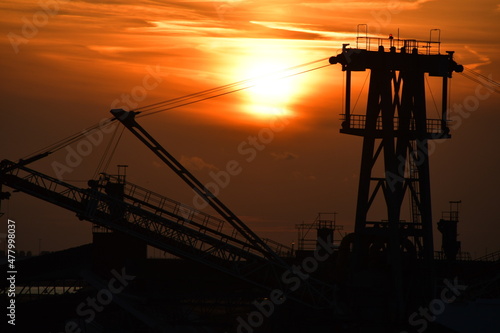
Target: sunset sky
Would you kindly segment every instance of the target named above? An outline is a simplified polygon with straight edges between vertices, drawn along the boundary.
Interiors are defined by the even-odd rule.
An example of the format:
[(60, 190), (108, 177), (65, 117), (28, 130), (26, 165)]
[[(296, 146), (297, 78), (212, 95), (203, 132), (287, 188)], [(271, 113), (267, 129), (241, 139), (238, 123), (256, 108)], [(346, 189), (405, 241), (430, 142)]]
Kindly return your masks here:
[[(109, 110), (116, 107), (131, 109), (274, 72), (281, 76), (329, 64), (327, 59), (289, 72), (284, 69), (336, 55), (346, 42), (355, 47), (356, 25), (367, 23), (369, 35), (400, 34), (401, 38), (428, 39), (430, 29), (441, 28), (442, 50), (455, 50), (457, 63), (500, 82), (500, 5), (498, 0), (456, 1), (423, 0), (411, 1), (385, 0), (363, 1), (158, 1), (107, 1), (7, 0), (0, 3), (1, 83), (0, 159), (16, 160), (110, 117)], [(295, 224), (314, 219), (318, 212), (338, 212), (338, 222), (348, 231), (353, 231), (361, 149), (361, 138), (339, 134), (342, 105), (343, 74), (338, 66), (331, 66), (281, 79), (269, 76), (251, 82), (255, 87), (139, 119), (141, 124), (204, 183), (211, 181), (210, 175), (225, 169), (228, 161), (236, 160), (243, 169), (220, 192), (219, 198), (258, 234), (288, 244), (296, 238)], [(499, 94), (490, 93), (472, 112), (458, 112), (459, 107), (477, 95), (479, 84), (455, 73), (451, 86), (451, 116), (455, 119), (451, 140), (436, 143), (431, 158), (433, 216), (436, 223), (450, 200), (462, 200), (459, 230), (463, 250), (471, 252), (474, 257), (500, 249), (500, 135), (498, 129), (500, 122)], [(17, 222), (18, 248), (38, 252), (40, 238), (43, 250), (59, 250), (91, 241), (91, 224), (77, 219), (72, 213), (20, 193), (13, 193), (11, 200), (2, 203), (2, 211)], [(128, 180), (187, 204), (193, 205), (193, 193), (144, 146), (126, 131), (107, 171), (115, 174), (117, 164), (128, 164)], [(62, 179), (83, 187), (94, 174), (111, 134), (104, 133), (104, 140), (80, 164), (62, 175)], [(29, 166), (55, 177), (54, 163), (65, 163), (68, 151), (64, 149)], [(353, 113), (364, 113), (366, 88), (361, 90), (368, 72), (353, 75), (353, 102), (361, 95)], [(247, 151), (249, 138), (271, 133), (254, 156)], [(435, 79), (429, 78), (429, 90), (436, 99), (440, 96)], [(428, 92), (429, 118), (437, 118), (433, 100)], [(435, 229), (435, 249), (441, 248), (440, 233)], [(384, 208), (379, 204), (374, 213), (383, 219)]]

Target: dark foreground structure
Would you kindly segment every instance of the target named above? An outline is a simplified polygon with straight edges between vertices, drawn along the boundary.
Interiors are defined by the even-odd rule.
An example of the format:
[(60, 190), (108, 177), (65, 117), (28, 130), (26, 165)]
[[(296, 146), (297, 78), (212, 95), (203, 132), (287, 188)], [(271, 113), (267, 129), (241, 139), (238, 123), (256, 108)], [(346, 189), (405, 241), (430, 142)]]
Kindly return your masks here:
[[(207, 332), (496, 332), (500, 325), (494, 314), (500, 313), (500, 257), (498, 253), (476, 260), (465, 257), (457, 240), (458, 209), (451, 209), (437, 225), (443, 236), (442, 251), (436, 252), (433, 245), (428, 140), (451, 138), (447, 117), (448, 79), (464, 69), (453, 60), (453, 51), (441, 54), (440, 41), (426, 41), (357, 37), (356, 48), (343, 47), (342, 53), (330, 59), (330, 64), (340, 64), (346, 76), (346, 96), (341, 133), (362, 137), (363, 144), (354, 232), (336, 241), (333, 236), (337, 226), (319, 217), (310, 227), (315, 236), (312, 247), (301, 246), (296, 250), (272, 241), (261, 239), (185, 168), (136, 121), (137, 111), (112, 110), (115, 121), (119, 121), (167, 165), (221, 216), (214, 217), (126, 181), (125, 176), (104, 174), (80, 188), (28, 168), (27, 164), (44, 157), (48, 152), (20, 162), (2, 161), (0, 168), (1, 184), (74, 212), (80, 220), (94, 223), (94, 240), (92, 244), (18, 261), (15, 267), (24, 274), (16, 276), (16, 328), (21, 332)], [(366, 114), (351, 114), (351, 72), (371, 71)], [(441, 119), (427, 119), (425, 88), (425, 75), (442, 79)], [(387, 217), (377, 222), (370, 218), (370, 208), (379, 195), (386, 206)], [(147, 245), (174, 255), (180, 259), (147, 259)], [(410, 198), (410, 219), (402, 220), (404, 198)], [(3, 299), (9, 303), (9, 280), (2, 280)], [(8, 262), (1, 269), (9, 271)]]

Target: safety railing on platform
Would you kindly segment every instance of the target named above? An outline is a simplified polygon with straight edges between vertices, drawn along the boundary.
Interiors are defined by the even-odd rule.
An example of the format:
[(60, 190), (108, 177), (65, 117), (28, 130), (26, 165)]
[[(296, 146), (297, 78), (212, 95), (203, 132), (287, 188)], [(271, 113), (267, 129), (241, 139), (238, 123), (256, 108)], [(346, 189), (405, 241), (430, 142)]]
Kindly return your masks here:
[[(246, 239), (232, 226), (227, 223), (223, 220), (196, 209), (129, 182), (124, 182), (124, 193), (127, 199), (133, 201), (134, 205), (138, 205), (143, 209), (147, 210), (160, 217), (166, 213), (170, 216), (178, 217), (177, 222), (181, 224), (186, 224), (191, 228), (198, 225), (197, 231), (204, 233), (218, 233), (221, 240), (228, 241), (227, 236), (239, 241), (240, 244), (247, 244), (246, 247), (249, 251), (255, 254), (260, 254), (260, 252), (255, 250), (252, 244), (248, 244)], [(280, 256), (287, 256), (291, 252), (291, 248), (272, 240), (267, 239), (266, 243), (274, 252)], [(102, 180), (112, 180), (116, 183), (121, 181), (117, 175), (103, 174)]]
[[(366, 129), (366, 115), (352, 114), (349, 117), (348, 126), (347, 123), (346, 114), (341, 114), (341, 120), (345, 122), (347, 128), (352, 129)], [(440, 119), (426, 119), (426, 129), (427, 133), (432, 133), (439, 134), (443, 133), (443, 121)], [(377, 116), (375, 130), (383, 130), (383, 121), (382, 116)], [(392, 126), (395, 131), (399, 130), (400, 117), (393, 117), (393, 121)], [(411, 118), (408, 128), (411, 131), (416, 131), (416, 126), (415, 119)]]
[(279, 255), (279, 256), (284, 257), (293, 257), (294, 255), (294, 250), (293, 248), (267, 238), (263, 238), (263, 241)]
[[(468, 252), (459, 251), (456, 256), (455, 260), (458, 261), (472, 261), (472, 257), (470, 253)], [(435, 251), (434, 254), (434, 259), (437, 260), (448, 260), (448, 259), (444, 251)]]
[[(42, 297), (77, 293), (88, 284), (80, 280), (49, 280), (47, 281), (31, 281), (24, 283), (18, 282), (15, 293), (17, 298), (22, 297), (32, 299), (38, 299)], [(9, 287), (0, 289), (0, 295), (5, 294), (9, 291)]]
[[(21, 168), (12, 168), (7, 174), (21, 178), (26, 181), (34, 185), (42, 187), (48, 191), (56, 193), (62, 196), (72, 200), (78, 201), (82, 201), (85, 195), (85, 193), (79, 188), (70, 184), (68, 184), (57, 179), (32, 170), (25, 171), (29, 169)], [(2, 167), (6, 169), (16, 165), (15, 163), (8, 161), (2, 161)]]
[[(77, 212), (81, 217), (93, 219), (96, 214), (111, 214), (119, 211), (130, 223), (135, 224), (139, 221), (162, 236), (173, 235), (180, 241), (202, 250), (206, 248), (205, 242), (197, 242), (182, 236), (186, 232), (191, 232), (195, 235), (208, 235), (214, 239), (240, 249), (245, 249), (250, 255), (262, 257), (262, 253), (255, 249), (252, 244), (247, 244), (243, 237), (231, 237), (222, 232), (223, 221), (204, 213), (164, 197), (133, 184), (126, 184), (127, 191), (136, 196), (129, 196), (128, 203), (113, 199), (105, 194), (94, 189), (82, 189), (54, 178), (24, 167), (10, 169), (5, 176), (9, 175), (21, 179), (30, 185), (24, 190), (30, 193), (33, 186), (39, 187), (43, 192), (52, 195), (57, 194), (57, 204)], [(184, 227), (183, 231), (170, 229), (163, 221), (168, 221)], [(163, 202), (163, 208), (155, 206), (151, 203)], [(189, 214), (181, 214), (181, 209), (185, 209)], [(8, 166), (16, 164), (9, 161)], [(140, 199), (136, 198), (139, 193)], [(34, 192), (39, 191), (33, 188)], [(90, 202), (95, 202), (91, 206)]]
[(389, 35), (387, 38), (359, 36), (356, 40), (356, 49), (363, 49), (369, 51), (378, 51), (380, 46), (383, 46), (385, 51), (388, 52), (393, 46), (397, 52), (402, 52), (403, 49), (407, 53), (411, 53), (416, 49), (418, 54), (423, 54), (427, 55), (434, 54), (440, 54), (440, 41), (421, 41), (413, 39), (397, 39)]
[[(242, 279), (265, 289), (273, 290), (277, 288), (281, 290), (287, 290), (287, 285), (280, 277), (289, 267), (283, 262), (267, 259), (267, 254), (253, 244), (232, 237), (226, 232), (219, 232), (154, 206), (145, 202), (151, 200), (153, 195), (143, 192), (142, 200), (130, 197), (120, 201), (118, 194), (114, 196), (106, 192), (107, 186), (92, 186), (88, 188), (79, 188), (9, 161), (6, 169), (3, 162), (1, 166), (0, 179), (2, 184), (75, 212), (79, 218), (118, 232), (122, 232), (143, 241), (152, 246), (178, 256), (199, 262)], [(302, 303), (315, 307), (331, 307), (332, 286), (316, 279), (309, 278), (298, 291), (289, 297)], [(55, 293), (58, 289), (47, 289)]]
[(479, 261), (490, 261), (494, 262), (496, 261), (500, 261), (500, 251), (495, 251), (497, 252), (493, 252), (480, 257), (474, 260)]
[[(161, 216), (165, 210), (173, 215), (182, 217), (186, 220), (189, 220), (210, 228), (219, 232), (223, 229), (225, 221), (221, 219), (202, 212), (191, 207), (139, 186), (128, 182), (125, 185), (125, 195), (139, 202), (145, 203), (157, 208), (157, 215)], [(106, 175), (107, 177), (116, 178), (116, 176)]]

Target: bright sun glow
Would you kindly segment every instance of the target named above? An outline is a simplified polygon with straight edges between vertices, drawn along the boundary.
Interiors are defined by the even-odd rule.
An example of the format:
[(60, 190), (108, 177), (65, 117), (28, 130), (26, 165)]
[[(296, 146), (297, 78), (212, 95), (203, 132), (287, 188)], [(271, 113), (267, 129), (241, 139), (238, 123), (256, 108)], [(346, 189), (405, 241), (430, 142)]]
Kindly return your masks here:
[(281, 115), (287, 115), (291, 112), (286, 108), (292, 101), (295, 93), (295, 89), (292, 78), (283, 77), (292, 73), (288, 71), (283, 71), (284, 68), (283, 63), (279, 63), (267, 60), (257, 60), (247, 67), (245, 77), (252, 78), (251, 83), (253, 86), (247, 90), (248, 102), (245, 106), (245, 111), (255, 116), (263, 117)]

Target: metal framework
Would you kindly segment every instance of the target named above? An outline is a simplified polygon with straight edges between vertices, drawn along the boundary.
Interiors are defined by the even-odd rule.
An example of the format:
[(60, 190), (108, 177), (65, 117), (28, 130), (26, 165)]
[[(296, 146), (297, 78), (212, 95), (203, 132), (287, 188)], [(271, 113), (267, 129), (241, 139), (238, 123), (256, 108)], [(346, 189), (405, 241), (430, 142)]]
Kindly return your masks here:
[(250, 242), (257, 249), (267, 257), (272, 260), (283, 261), (269, 247), (224, 204), (193, 175), (152, 136), (141, 126), (136, 122), (135, 117), (138, 113), (131, 111), (126, 111), (122, 109), (114, 109), (109, 112), (114, 116), (133, 134), (144, 144), (171, 169), (190, 187), (202, 198), (236, 230), (240, 234)]
[[(47, 296), (51, 296), (69, 294), (75, 293), (79, 291), (85, 287), (86, 283), (80, 280), (68, 279), (63, 280), (59, 279), (54, 280), (40, 281), (29, 281), (19, 286), (18, 290), (16, 290), (16, 297), (23, 297), (23, 299), (39, 299)], [(6, 288), (0, 290), (0, 294), (5, 294)]]
[[(357, 45), (364, 44), (365, 48), (349, 48), (344, 44), (342, 53), (329, 59), (331, 64), (341, 64), (346, 77), (345, 109), (341, 133), (363, 137), (363, 144), (355, 224), (354, 267), (359, 267), (374, 247), (387, 253), (387, 259), (391, 264), (397, 311), (403, 311), (403, 302), (402, 257), (404, 252), (424, 263), (423, 267), (428, 277), (432, 276), (433, 245), (428, 140), (450, 138), (447, 117), (447, 99), (448, 81), (453, 71), (460, 72), (464, 69), (453, 60), (453, 51), (440, 55), (440, 42), (395, 39), (391, 36), (387, 39), (366, 37), (358, 37)], [(370, 69), (370, 79), (366, 115), (351, 114), (351, 72)], [(442, 78), (442, 97), (441, 119), (428, 119), (426, 113), (425, 74)], [(370, 221), (369, 212), (376, 197), (381, 194), (385, 202), (388, 216), (381, 221)], [(407, 193), (412, 200), (410, 222), (402, 220), (402, 206)], [(383, 174), (377, 174), (375, 170), (378, 161), (383, 164)]]
[[(290, 298), (311, 307), (324, 308), (331, 307), (333, 300), (333, 286), (310, 277), (300, 285), (299, 289), (291, 291), (287, 280), (282, 278), (283, 273), (291, 269), (285, 264), (265, 257), (260, 248), (240, 235), (233, 227), (224, 221), (130, 183), (124, 183), (124, 191), (122, 200), (108, 194), (105, 190), (120, 180), (105, 174), (89, 188), (80, 188), (4, 159), (0, 166), (0, 180), (2, 184), (74, 212), (80, 219), (89, 221), (97, 225), (132, 236), (143, 241), (152, 246), (180, 257), (195, 261), (236, 277), (267, 290), (280, 289)], [(270, 243), (267, 247), (276, 245)]]
[(445, 258), (453, 261), (463, 257), (458, 254), (461, 254), (461, 243), (457, 240), (458, 236), (457, 230), (459, 219), (459, 205), (462, 201), (450, 201), (450, 210), (442, 213), (442, 217), (437, 224), (438, 229), (442, 234), (442, 239), (441, 250)]
[(330, 242), (335, 244), (334, 232), (343, 230), (343, 225), (336, 225), (336, 217), (337, 213), (318, 213), (315, 219), (312, 223), (306, 223), (296, 224), (296, 228), (298, 233), (298, 245), (297, 249), (300, 251), (312, 251), (316, 249), (318, 245), (318, 239), (331, 237)]

